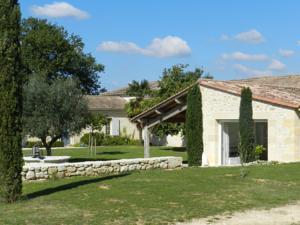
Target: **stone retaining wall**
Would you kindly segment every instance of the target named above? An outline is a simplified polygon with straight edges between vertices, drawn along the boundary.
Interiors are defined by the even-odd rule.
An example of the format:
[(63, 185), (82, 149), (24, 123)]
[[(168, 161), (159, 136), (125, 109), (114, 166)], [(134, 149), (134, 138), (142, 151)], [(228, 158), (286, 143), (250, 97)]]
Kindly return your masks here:
[(76, 176), (95, 176), (107, 174), (115, 174), (137, 170), (145, 170), (157, 168), (166, 169), (173, 169), (182, 167), (182, 157), (158, 157), (156, 158), (151, 158), (143, 159), (145, 158), (128, 159), (105, 161), (95, 161), (72, 163), (68, 163), (54, 164), (50, 163), (46, 164), (38, 163), (28, 163), (23, 166), (22, 177), (24, 181), (33, 180), (42, 180), (51, 178), (55, 177), (60, 178)]

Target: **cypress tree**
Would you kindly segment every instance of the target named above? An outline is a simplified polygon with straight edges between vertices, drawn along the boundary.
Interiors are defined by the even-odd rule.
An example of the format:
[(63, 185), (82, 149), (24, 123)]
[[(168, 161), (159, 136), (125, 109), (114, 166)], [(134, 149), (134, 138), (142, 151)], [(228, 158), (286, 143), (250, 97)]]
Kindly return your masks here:
[(255, 160), (254, 145), (254, 123), (253, 119), (252, 98), (252, 93), (250, 89), (251, 88), (243, 88), (241, 91), (240, 113), (239, 118), (239, 126), (240, 142), (239, 149), (241, 162), (244, 163), (250, 162)]
[(190, 166), (197, 166), (201, 165), (202, 156), (203, 150), (203, 133), (202, 110), (202, 98), (200, 90), (198, 85), (193, 86), (188, 93), (187, 100), (186, 123), (186, 138), (187, 142), (188, 164)]
[(21, 133), (22, 94), (22, 79), (20, 53), (20, 44), (19, 40), (20, 32), (20, 8), (17, 0), (0, 0), (0, 194), (1, 200), (8, 202), (16, 201), (21, 196), (22, 184), (21, 174), (23, 162), (21, 144), (22, 140)]

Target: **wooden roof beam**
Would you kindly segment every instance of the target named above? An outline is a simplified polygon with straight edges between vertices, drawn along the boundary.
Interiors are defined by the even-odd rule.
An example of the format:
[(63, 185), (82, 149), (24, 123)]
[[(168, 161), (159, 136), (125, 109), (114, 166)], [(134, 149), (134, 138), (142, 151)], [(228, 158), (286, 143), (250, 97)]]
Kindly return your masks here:
[(182, 105), (185, 103), (183, 101), (178, 98), (176, 98), (173, 100), (177, 103), (175, 104)]

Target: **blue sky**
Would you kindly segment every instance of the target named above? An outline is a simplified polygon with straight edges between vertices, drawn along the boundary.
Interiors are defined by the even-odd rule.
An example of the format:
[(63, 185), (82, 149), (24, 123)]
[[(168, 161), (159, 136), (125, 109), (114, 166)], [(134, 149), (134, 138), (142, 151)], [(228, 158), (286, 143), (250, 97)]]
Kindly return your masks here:
[(300, 68), (300, 1), (294, 0), (281, 0), (273, 1), (251, 0), (246, 1), (232, 0), (223, 1), (217, 0), (147, 0), (67, 0), (63, 1), (41, 0), (21, 0), (22, 15), (24, 18), (31, 16), (46, 18), (50, 21), (64, 26), (69, 32), (80, 35), (84, 40), (86, 52), (91, 52), (98, 62), (105, 65), (105, 71), (101, 79), (103, 86), (110, 90), (126, 85), (129, 81), (142, 79), (156, 80), (160, 77), (164, 68), (181, 63), (190, 65), (190, 69), (201, 67), (218, 79), (237, 79), (252, 76), (287, 74), (299, 74)]

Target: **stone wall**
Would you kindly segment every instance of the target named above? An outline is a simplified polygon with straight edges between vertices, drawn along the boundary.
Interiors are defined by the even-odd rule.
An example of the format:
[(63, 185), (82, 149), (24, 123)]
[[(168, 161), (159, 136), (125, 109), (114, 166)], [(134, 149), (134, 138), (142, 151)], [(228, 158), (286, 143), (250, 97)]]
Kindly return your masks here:
[(28, 163), (23, 166), (22, 177), (24, 181), (33, 180), (42, 180), (52, 178), (60, 178), (76, 176), (95, 176), (107, 174), (115, 174), (138, 170), (145, 170), (157, 168), (166, 169), (174, 169), (182, 167), (182, 157), (158, 157), (156, 158), (151, 158), (143, 159), (145, 158), (128, 159), (105, 161), (94, 161), (74, 163), (68, 163), (54, 164), (50, 163), (46, 164), (38, 163)]

